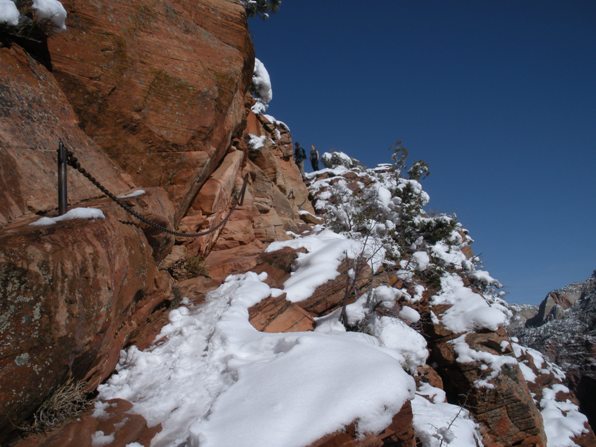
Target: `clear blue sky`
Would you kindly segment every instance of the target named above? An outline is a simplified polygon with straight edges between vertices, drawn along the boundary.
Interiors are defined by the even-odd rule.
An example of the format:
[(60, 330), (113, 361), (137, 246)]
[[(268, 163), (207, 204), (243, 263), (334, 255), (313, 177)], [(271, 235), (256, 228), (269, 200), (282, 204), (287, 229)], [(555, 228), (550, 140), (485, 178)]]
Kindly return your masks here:
[(408, 0), (380, 0), (375, 2), (327, 0), (285, 0), (279, 12), (269, 20), (251, 19), (250, 25), (258, 58), (265, 63), (272, 79), (273, 99), (268, 112), (290, 125), (295, 140), (308, 147), (312, 142), (323, 151), (337, 148), (369, 165), (390, 161), (388, 147), (398, 138), (409, 148), (411, 159), (425, 159), (432, 169), (424, 186), (431, 196), (430, 209), (455, 213), (477, 242), (473, 245), (484, 261), (485, 267), (507, 287), (509, 302), (537, 303), (552, 289), (587, 278), (596, 267), (596, 0)]

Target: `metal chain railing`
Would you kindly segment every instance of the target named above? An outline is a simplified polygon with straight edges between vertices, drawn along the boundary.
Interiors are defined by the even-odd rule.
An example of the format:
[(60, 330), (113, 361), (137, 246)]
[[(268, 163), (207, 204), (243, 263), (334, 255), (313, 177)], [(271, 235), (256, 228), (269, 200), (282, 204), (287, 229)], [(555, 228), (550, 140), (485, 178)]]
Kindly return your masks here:
[(231, 207), (224, 218), (215, 226), (200, 232), (183, 232), (170, 229), (163, 225), (147, 218), (136, 211), (110, 191), (103, 185), (90, 173), (82, 167), (79, 161), (73, 152), (64, 147), (61, 141), (58, 151), (58, 159), (60, 165), (61, 156), (66, 155), (64, 162), (68, 165), (75, 169), (85, 177), (105, 195), (113, 201), (125, 211), (140, 221), (152, 228), (178, 237), (186, 237), (191, 238), (204, 236), (214, 232), (225, 225), (236, 208), (243, 203), (248, 181), (248, 174), (244, 176), (242, 188), (234, 194)]

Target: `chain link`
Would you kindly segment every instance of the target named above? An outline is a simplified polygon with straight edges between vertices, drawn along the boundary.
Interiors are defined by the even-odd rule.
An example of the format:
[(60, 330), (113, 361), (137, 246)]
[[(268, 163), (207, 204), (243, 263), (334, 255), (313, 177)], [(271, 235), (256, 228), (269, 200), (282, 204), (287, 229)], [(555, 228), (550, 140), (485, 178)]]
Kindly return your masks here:
[(172, 230), (161, 224), (151, 220), (140, 214), (110, 191), (98, 181), (95, 177), (82, 167), (76, 156), (70, 150), (66, 149), (67, 157), (67, 164), (78, 171), (103, 193), (128, 213), (137, 219), (150, 227), (159, 231), (179, 237), (184, 237), (191, 238), (204, 236), (214, 232), (225, 225), (229, 219), (232, 213), (237, 207), (243, 203), (248, 181), (248, 174), (244, 176), (243, 184), (240, 190), (233, 195), (232, 206), (224, 218), (218, 224), (211, 228), (200, 232), (183, 232)]

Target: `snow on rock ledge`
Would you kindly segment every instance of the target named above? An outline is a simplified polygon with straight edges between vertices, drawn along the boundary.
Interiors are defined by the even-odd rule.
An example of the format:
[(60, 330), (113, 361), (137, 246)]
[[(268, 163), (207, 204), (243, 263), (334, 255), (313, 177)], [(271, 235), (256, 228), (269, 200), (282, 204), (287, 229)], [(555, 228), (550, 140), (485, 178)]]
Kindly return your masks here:
[(5, 24), (13, 26), (18, 26), (20, 14), (15, 4), (12, 0), (0, 0), (0, 25)]
[(263, 113), (267, 110), (269, 102), (272, 100), (273, 96), (271, 82), (269, 74), (263, 63), (259, 59), (255, 58), (254, 69), (252, 80), (252, 92), (256, 102), (251, 109), (255, 114)]
[(359, 433), (379, 432), (386, 428), (405, 402), (413, 397), (414, 381), (400, 366), (400, 358), (392, 350), (381, 347), (374, 337), (357, 333), (262, 333), (253, 328), (248, 321), (248, 308), (271, 294), (272, 290), (263, 282), (267, 275), (248, 273), (231, 277), (218, 289), (210, 294), (205, 305), (191, 309), (184, 307), (172, 312), (169, 325), (163, 328), (161, 338), (152, 349), (142, 352), (133, 347), (123, 355), (116, 375), (100, 388), (100, 399), (122, 397), (134, 403), (134, 411), (139, 412), (152, 424), (162, 423), (163, 429), (152, 442), (154, 446), (167, 446), (188, 442), (194, 446), (304, 446), (355, 421)]
[(441, 321), (447, 329), (455, 333), (460, 333), (483, 329), (496, 330), (501, 326), (507, 323), (509, 316), (509, 310), (503, 305), (497, 302), (490, 302), (484, 297), (464, 286), (462, 278), (456, 274), (446, 274), (441, 277), (441, 293), (433, 297), (432, 302), (433, 305), (448, 304), (452, 305), (445, 313), (440, 316)]
[(464, 447), (481, 446), (482, 442), (478, 424), (473, 419), (469, 411), (461, 407), (447, 403), (445, 392), (424, 382), (419, 388), (412, 403), (414, 417), (413, 421), (416, 434), (422, 443), (422, 447)]
[(284, 284), (284, 291), (287, 295), (287, 299), (292, 302), (302, 301), (310, 297), (318, 287), (335, 278), (339, 275), (338, 269), (344, 257), (355, 258), (362, 249), (361, 243), (338, 234), (330, 230), (324, 230), (319, 233), (286, 241), (275, 242), (269, 245), (266, 251), (273, 252), (285, 247), (297, 248), (305, 248), (308, 252), (299, 254), (296, 262), (298, 268)]
[(548, 442), (548, 447), (575, 447), (578, 445), (574, 442), (574, 438), (588, 432), (587, 425), (587, 417), (579, 412), (578, 406), (569, 400), (557, 399), (557, 393), (569, 393), (569, 389), (565, 386), (561, 384), (556, 384), (551, 387), (543, 390), (540, 406)]
[(93, 208), (88, 208), (78, 207), (70, 210), (64, 214), (60, 216), (54, 217), (43, 217), (32, 223), (29, 225), (36, 226), (47, 226), (52, 225), (59, 222), (70, 220), (79, 219), (105, 219), (105, 216), (101, 209)]

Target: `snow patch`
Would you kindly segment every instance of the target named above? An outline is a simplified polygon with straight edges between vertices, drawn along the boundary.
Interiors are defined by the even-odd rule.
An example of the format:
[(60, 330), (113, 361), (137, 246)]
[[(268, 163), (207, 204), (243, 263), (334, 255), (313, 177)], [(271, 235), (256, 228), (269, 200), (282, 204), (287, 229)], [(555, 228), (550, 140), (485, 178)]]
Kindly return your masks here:
[(105, 219), (105, 216), (101, 209), (93, 208), (82, 208), (74, 208), (62, 215), (57, 217), (43, 217), (32, 223), (29, 225), (38, 226), (45, 226), (52, 225), (59, 222), (76, 219)]
[(126, 194), (118, 196), (119, 199), (124, 199), (135, 198), (143, 195), (146, 194), (146, 191), (142, 189), (138, 189)]
[(400, 366), (400, 356), (393, 351), (380, 346), (378, 341), (369, 335), (349, 332), (272, 333), (260, 333), (248, 321), (248, 308), (270, 294), (270, 288), (263, 281), (267, 275), (248, 273), (231, 277), (215, 291), (209, 294), (205, 305), (193, 309), (182, 307), (171, 312), (169, 325), (164, 327), (156, 343), (149, 350), (141, 352), (134, 347), (123, 353), (116, 373), (99, 390), (101, 399), (124, 398), (134, 403), (134, 411), (143, 415), (151, 426), (161, 423), (164, 429), (153, 439), (153, 446), (174, 446), (187, 442), (191, 445), (248, 447), (257, 445), (304, 446), (357, 420), (358, 433), (382, 431), (406, 401), (412, 397), (415, 386), (412, 378)]
[[(264, 117), (273, 124), (285, 128), (289, 133), (290, 129), (289, 126), (284, 122), (280, 120), (277, 119), (271, 115), (267, 114), (263, 114)], [(278, 138), (280, 137), (279, 135)]]
[(501, 283), (492, 277), (489, 273), (489, 272), (482, 270), (478, 270), (471, 273), (470, 276), (475, 279), (486, 285), (494, 285), (498, 287), (501, 287)]
[(433, 255), (443, 261), (447, 265), (451, 265), (461, 269), (462, 267), (462, 263), (466, 262), (466, 257), (463, 253), (458, 247), (454, 247), (448, 244), (444, 241), (439, 241), (431, 247), (431, 251)]
[(20, 14), (15, 4), (12, 0), (0, 0), (0, 24), (5, 24), (13, 26), (17, 26), (19, 22)]
[(257, 58), (255, 58), (254, 69), (252, 80), (252, 86), (253, 94), (256, 100), (256, 102), (251, 109), (255, 114), (263, 113), (267, 110), (269, 102), (272, 100), (273, 96), (271, 83), (269, 74), (263, 63)]
[(551, 387), (543, 389), (543, 396), (540, 402), (540, 406), (547, 438), (547, 447), (576, 447), (577, 445), (571, 438), (578, 436), (587, 431), (585, 426), (588, 422), (587, 417), (579, 412), (579, 407), (567, 399), (563, 402), (555, 400), (558, 392), (569, 393), (569, 389), (563, 385), (556, 384)]
[(65, 22), (67, 15), (67, 13), (60, 1), (54, 0), (33, 0), (32, 7), (34, 11), (36, 21), (49, 21), (58, 30), (66, 30), (66, 26)]
[(408, 306), (403, 306), (399, 312), (399, 317), (408, 322), (416, 324), (420, 319), (421, 317), (418, 311)]
[(557, 365), (546, 360), (540, 352), (532, 348), (526, 347), (519, 344), (515, 341), (519, 341), (516, 337), (512, 337), (511, 347), (515, 357), (520, 361), (520, 366), (526, 364), (528, 361), (522, 358), (524, 355), (529, 356), (532, 360), (533, 366), (542, 374), (550, 375), (551, 373), (558, 381), (564, 381), (566, 378), (564, 371)]
[(413, 418), (413, 423), (416, 434), (422, 443), (422, 447), (467, 447), (483, 445), (478, 425), (467, 410), (461, 407), (447, 403), (444, 390), (423, 383), (418, 390), (412, 402)]
[(304, 300), (311, 296), (318, 287), (335, 278), (339, 275), (338, 269), (342, 261), (347, 257), (353, 259), (362, 251), (362, 245), (358, 242), (340, 235), (330, 230), (324, 230), (319, 233), (298, 238), (291, 240), (274, 242), (267, 247), (266, 252), (273, 252), (285, 247), (290, 247), (295, 249), (304, 248), (309, 252), (299, 253), (296, 262), (297, 269), (284, 284), (284, 290), (289, 301), (296, 302)]
[(267, 138), (265, 135), (261, 136), (253, 135), (254, 134), (249, 134), (249, 140), (248, 142), (250, 149), (255, 150), (259, 150), (263, 148), (265, 144)]
[(469, 363), (478, 362), (482, 364), (480, 369), (490, 369), (488, 376), (475, 382), (475, 387), (494, 388), (490, 381), (496, 378), (500, 373), (502, 367), (506, 365), (517, 365), (518, 361), (513, 357), (505, 355), (497, 355), (484, 351), (478, 351), (471, 348), (465, 341), (466, 333), (457, 338), (448, 342), (454, 345), (454, 349), (457, 355), (457, 362), (462, 363)]
[(106, 434), (102, 431), (97, 431), (91, 435), (91, 443), (92, 447), (100, 447), (109, 445), (114, 442), (115, 438), (114, 434)]
[(415, 261), (416, 265), (416, 270), (421, 271), (422, 271), (426, 270), (429, 264), (430, 260), (429, 255), (424, 251), (418, 251), (414, 253), (413, 252), (412, 259)]
[(441, 321), (447, 329), (455, 333), (469, 332), (480, 329), (488, 329), (493, 331), (497, 330), (499, 326), (506, 324), (508, 320), (508, 311), (505, 306), (498, 303), (491, 303), (484, 297), (474, 292), (470, 289), (464, 286), (463, 281), (459, 275), (455, 274), (444, 274), (441, 278), (441, 293), (432, 298), (431, 304), (435, 305), (442, 304), (451, 304), (452, 306), (446, 312), (441, 315)]
[(378, 338), (383, 346), (396, 351), (401, 358), (401, 364), (413, 374), (417, 367), (424, 364), (429, 355), (426, 341), (422, 335), (397, 318), (387, 317), (383, 316), (375, 319), (371, 325), (371, 333)]

